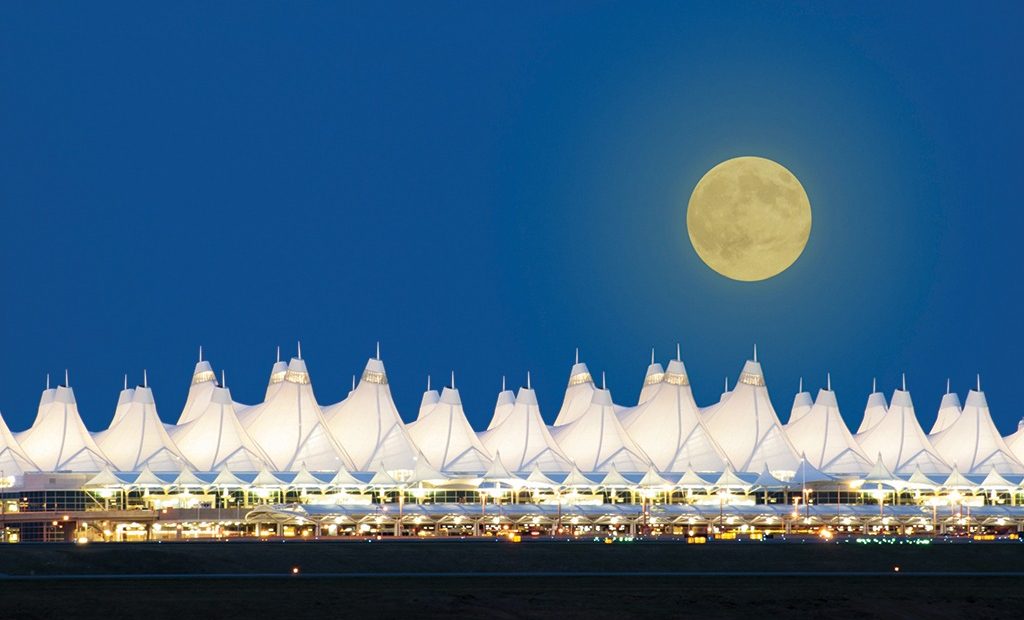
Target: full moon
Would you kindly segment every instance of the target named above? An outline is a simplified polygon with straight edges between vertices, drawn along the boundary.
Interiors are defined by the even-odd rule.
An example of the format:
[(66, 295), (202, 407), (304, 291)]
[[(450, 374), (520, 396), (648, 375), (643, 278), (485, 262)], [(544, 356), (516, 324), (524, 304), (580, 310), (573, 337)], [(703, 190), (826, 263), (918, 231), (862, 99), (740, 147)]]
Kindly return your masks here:
[(692, 192), (687, 209), (687, 228), (692, 245), (702, 261), (719, 274), (738, 281), (760, 281), (777, 275), (792, 265), (801, 254), (808, 240), (811, 228), (811, 208), (806, 192), (796, 177), (782, 165), (764, 158), (747, 156), (727, 160), (715, 166), (702, 177)]

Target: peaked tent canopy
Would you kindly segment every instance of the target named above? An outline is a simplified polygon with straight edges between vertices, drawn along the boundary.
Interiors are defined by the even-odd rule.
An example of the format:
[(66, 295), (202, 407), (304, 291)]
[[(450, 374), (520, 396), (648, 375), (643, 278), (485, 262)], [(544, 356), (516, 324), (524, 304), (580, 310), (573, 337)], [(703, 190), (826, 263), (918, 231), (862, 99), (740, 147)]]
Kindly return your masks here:
[(571, 370), (563, 402), (555, 420), (555, 427), (567, 424), (576, 420), (586, 412), (591, 403), (595, 390), (594, 381), (585, 363), (580, 363), (577, 350), (576, 362)]
[(1008, 436), (1005, 437), (1004, 440), (1011, 452), (1020, 462), (1024, 463), (1024, 419), (1021, 419), (1018, 423), (1017, 431)]
[(786, 431), (795, 449), (805, 455), (811, 465), (823, 471), (836, 474), (865, 474), (871, 469), (871, 462), (851, 435), (840, 413), (834, 391), (824, 389), (819, 391), (816, 399), (810, 411), (786, 427)]
[(214, 387), (209, 400), (203, 409), (196, 412), (191, 421), (172, 429), (172, 438), (184, 456), (200, 471), (218, 471), (224, 469), (241, 472), (256, 472), (268, 467), (269, 459), (249, 435), (240, 421), (229, 389), (225, 387)]
[(503, 377), (502, 389), (498, 394), (492, 417), (488, 425), (487, 431), (502, 423), (513, 410), (515, 403), (515, 394), (510, 390), (505, 389), (505, 383)]
[(889, 409), (883, 418), (869, 430), (862, 435), (857, 435), (857, 440), (865, 454), (880, 454), (886, 468), (897, 475), (910, 475), (918, 465), (926, 475), (949, 474), (950, 468), (925, 435), (916, 417), (910, 393), (897, 388), (894, 392)]
[(27, 471), (35, 471), (39, 469), (24, 450), (12, 433), (0, 413), (0, 469), (5, 477), (10, 476), (21, 476)]
[(127, 375), (125, 375), (125, 381), (124, 388), (120, 391), (117, 403), (111, 424), (111, 427), (118, 422), (130, 408), (134, 395), (135, 389), (127, 386)]
[(935, 449), (946, 462), (954, 464), (959, 470), (971, 475), (982, 475), (990, 471), (993, 467), (1001, 474), (1024, 475), (1024, 466), (1019, 462), (998, 432), (992, 420), (984, 391), (970, 390), (963, 411), (950, 425), (932, 438)]
[(654, 392), (641, 404), (621, 414), (622, 425), (660, 472), (682, 472), (691, 467), (701, 471), (722, 471), (727, 459), (713, 439), (694, 400), (685, 367), (681, 360), (672, 360)]
[(288, 370), (288, 364), (280, 359), (280, 346), (277, 349), (277, 358), (272, 368), (268, 381), (267, 388), (265, 394), (264, 402), (269, 401), (280, 385), (285, 380)]
[(297, 471), (303, 467), (313, 471), (335, 471), (341, 468), (353, 469), (352, 461), (331, 435), (325, 423), (322, 411), (315, 398), (305, 362), (296, 356), (289, 363), (284, 378), (276, 387), (268, 400), (247, 411), (243, 424), (249, 434), (269, 460), (269, 464), (274, 471)]
[(430, 377), (428, 376), (426, 391), (422, 395), (420, 407), (417, 416), (417, 420), (421, 419), (440, 401), (440, 395), (437, 390), (431, 389), (430, 382)]
[(96, 436), (97, 444), (118, 471), (140, 471), (146, 468), (157, 471), (178, 472), (185, 468), (192, 469), (196, 468), (182, 454), (169, 435), (158, 415), (152, 389), (146, 385), (135, 387), (130, 405), (120, 418), (107, 429)]
[(186, 424), (205, 411), (211, 400), (217, 384), (216, 376), (209, 362), (202, 359), (202, 351), (200, 347), (200, 358), (195, 367), (185, 404), (177, 422), (178, 425)]
[(417, 451), (393, 401), (384, 364), (380, 359), (370, 358), (357, 386), (344, 401), (325, 409), (324, 414), (328, 428), (354, 463), (356, 471), (374, 471), (386, 466), (390, 471), (413, 470), (416, 464)]
[(733, 390), (724, 395), (720, 403), (708, 409), (705, 414), (705, 420), (713, 438), (731, 463), (739, 471), (758, 472), (766, 463), (770, 471), (787, 475), (795, 470), (799, 460), (772, 406), (761, 367), (757, 361), (747, 361)]
[(60, 386), (54, 389), (49, 388), (42, 393), (36, 419), (31, 427), (15, 437), (26, 455), (43, 471), (54, 472), (67, 470), (77, 472), (98, 472), (107, 467), (110, 463), (81, 420), (73, 390), (68, 386)]
[(621, 472), (645, 472), (650, 465), (650, 460), (624, 429), (615, 411), (610, 392), (602, 388), (594, 391), (589, 406), (573, 421), (553, 428), (551, 434), (566, 456), (570, 458), (579, 469), (589, 472), (607, 472), (613, 466)]
[(873, 389), (872, 393), (868, 396), (862, 420), (857, 432), (858, 437), (878, 424), (884, 417), (888, 410), (888, 406), (884, 394)]
[(447, 387), (443, 389), (438, 403), (421, 418), (408, 426), (408, 432), (414, 443), (433, 466), (443, 472), (479, 473), (487, 470), (491, 464), (491, 456), (481, 442), (467, 420), (458, 390)]
[[(802, 390), (795, 395), (787, 425), (791, 425), (800, 419), (810, 411), (813, 405), (813, 401), (810, 393)], [(802, 380), (801, 387), (802, 389)]]
[(654, 356), (654, 351), (652, 348), (651, 357), (651, 362), (646, 371), (644, 381), (637, 402), (638, 405), (642, 404), (648, 400), (655, 392), (664, 377), (664, 369), (661, 364), (656, 362)]
[(544, 424), (534, 390), (529, 387), (521, 388), (511, 410), (501, 423), (479, 434), (481, 442), (492, 455), (500, 451), (504, 461), (514, 472), (523, 472), (538, 467), (543, 471), (560, 473), (571, 471), (572, 461), (553, 438), (549, 428)]
[(938, 412), (936, 420), (929, 433), (930, 437), (934, 436), (948, 428), (960, 415), (962, 411), (961, 403), (956, 393), (949, 392), (947, 386), (947, 393), (943, 395)]

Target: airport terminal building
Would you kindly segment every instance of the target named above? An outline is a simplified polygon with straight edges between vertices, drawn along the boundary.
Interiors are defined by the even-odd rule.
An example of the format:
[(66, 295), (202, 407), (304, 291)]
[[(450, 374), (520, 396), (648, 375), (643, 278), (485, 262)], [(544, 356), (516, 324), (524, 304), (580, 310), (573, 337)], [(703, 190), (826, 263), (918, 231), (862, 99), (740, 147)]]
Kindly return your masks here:
[(531, 535), (604, 536), (767, 535), (798, 532), (1015, 535), (1024, 525), (1024, 430), (1003, 438), (993, 422), (979, 382), (962, 403), (947, 389), (930, 433), (923, 430), (905, 383), (888, 398), (873, 390), (856, 433), (846, 427), (830, 384), (814, 397), (800, 389), (784, 425), (774, 410), (756, 353), (716, 403), (699, 408), (679, 354), (664, 366), (651, 359), (636, 406), (621, 407), (578, 359), (571, 369), (563, 402), (551, 426), (543, 419), (529, 378), (517, 392), (501, 389), (488, 428), (475, 430), (467, 420), (454, 380), (439, 392), (428, 387), (414, 422), (404, 422), (391, 397), (387, 374), (378, 352), (344, 401), (324, 407), (317, 402), (302, 352), (288, 362), (278, 360), (272, 368), (263, 403), (251, 406), (238, 403), (200, 354), (183, 410), (174, 425), (163, 422), (147, 380), (135, 388), (124, 386), (108, 429), (92, 433), (81, 420), (72, 388), (66, 384), (43, 390), (35, 420), (29, 429), (13, 433), (0, 416), (0, 541), (130, 541), (228, 537), (445, 536)]

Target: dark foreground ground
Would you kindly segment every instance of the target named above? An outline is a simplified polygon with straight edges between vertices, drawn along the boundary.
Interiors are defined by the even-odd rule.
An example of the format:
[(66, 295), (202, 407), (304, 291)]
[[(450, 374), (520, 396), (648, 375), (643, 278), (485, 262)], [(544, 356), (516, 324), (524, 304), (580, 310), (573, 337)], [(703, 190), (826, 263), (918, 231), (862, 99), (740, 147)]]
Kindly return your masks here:
[(764, 617), (879, 618), (1018, 618), (1024, 616), (1024, 544), (964, 544), (902, 545), (722, 543), (697, 546), (674, 543), (528, 543), (448, 541), (309, 543), (293, 541), (109, 545), (13, 545), (0, 547), (0, 618), (134, 618), (247, 617), (327, 618), (356, 616), (433, 618), (450, 616), (508, 618), (560, 616), (602, 618), (681, 616), (700, 618)]

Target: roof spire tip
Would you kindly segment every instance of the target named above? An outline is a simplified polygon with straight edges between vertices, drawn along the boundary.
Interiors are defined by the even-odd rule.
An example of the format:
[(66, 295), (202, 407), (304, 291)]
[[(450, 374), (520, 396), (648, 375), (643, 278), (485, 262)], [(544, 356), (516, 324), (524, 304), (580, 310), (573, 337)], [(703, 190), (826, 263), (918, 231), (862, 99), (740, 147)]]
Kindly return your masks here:
[(302, 359), (301, 340), (297, 341), (297, 358), (301, 360)]
[(680, 343), (677, 342), (676, 351), (676, 361), (681, 361), (681, 348)]
[(430, 391), (431, 389), (431, 378), (430, 374), (428, 374), (427, 379), (427, 391)]
[(455, 373), (453, 369), (451, 372), (451, 389), (455, 390)]
[(906, 392), (906, 381), (905, 372), (901, 373), (902, 383), (902, 390)]
[(65, 387), (70, 387), (69, 377), (69, 373), (68, 369), (65, 369)]
[(376, 360), (380, 360), (381, 356), (380, 349), (380, 342), (379, 339), (376, 343)]
[(221, 379), (221, 387), (223, 388), (227, 388), (226, 379), (226, 370), (222, 368)]
[(652, 346), (651, 351), (651, 364), (652, 366), (655, 362), (655, 347)]
[(280, 356), (281, 350), (280, 346), (279, 344), (276, 348), (276, 362), (280, 364), (281, 358), (281, 354)]
[(123, 389), (126, 390), (128, 389), (128, 376), (126, 372), (123, 376)]
[(606, 375), (605, 371), (602, 371), (602, 388), (603, 390), (607, 389), (606, 386)]
[(532, 389), (531, 384), (531, 374), (529, 370), (528, 369), (527, 376), (527, 389)]
[(148, 374), (147, 369), (144, 369), (144, 374), (143, 387), (147, 387), (148, 389)]
[(831, 384), (830, 372), (827, 372), (827, 391), (832, 391)]
[(575, 364), (579, 364), (579, 347), (576, 347), (575, 352)]
[(802, 375), (799, 379), (799, 383), (798, 392), (803, 392), (803, 382)]
[(203, 361), (203, 346), (199, 344), (199, 348), (198, 361), (201, 362)]
[(976, 389), (979, 393), (981, 390), (980, 377), (980, 373), (979, 372), (976, 376)]
[(758, 361), (757, 348), (757, 344), (755, 343), (753, 347), (753, 361), (756, 362)]

